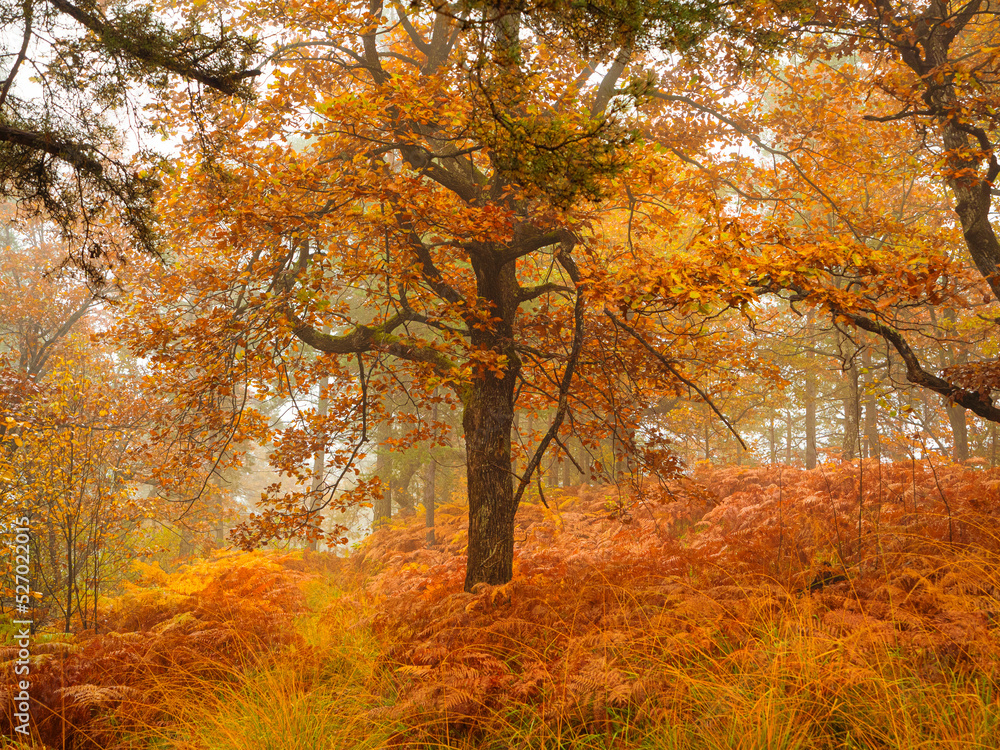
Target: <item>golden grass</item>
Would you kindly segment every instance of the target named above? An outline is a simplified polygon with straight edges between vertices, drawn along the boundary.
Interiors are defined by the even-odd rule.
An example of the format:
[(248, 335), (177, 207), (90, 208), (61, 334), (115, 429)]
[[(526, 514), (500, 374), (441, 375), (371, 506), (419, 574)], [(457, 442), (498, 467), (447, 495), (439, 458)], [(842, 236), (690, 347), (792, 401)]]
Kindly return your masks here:
[[(626, 528), (608, 517), (601, 497), (563, 502), (558, 520), (529, 505), (523, 514), (516, 580), (469, 594), (455, 590), (461, 567), (461, 509), (444, 509), (440, 517), (454, 520), (438, 550), (422, 549), (419, 522), (380, 532), (351, 563), (316, 557), (279, 557), (301, 594), (302, 610), (288, 621), (295, 635), (260, 658), (155, 673), (158, 707), (140, 714), (154, 719), (122, 731), (105, 747), (174, 750), (361, 750), (370, 748), (710, 750), (1000, 748), (1000, 661), (997, 649), (1000, 578), (1000, 546), (991, 527), (972, 528), (969, 515), (963, 520), (972, 543), (957, 545), (884, 524), (877, 530), (885, 545), (843, 579), (810, 591), (812, 562), (771, 577), (773, 561), (729, 563), (718, 547), (681, 546), (635, 521)], [(830, 559), (829, 550), (815, 549), (815, 559)], [(934, 521), (925, 508), (920, 521)]]
[[(454, 633), (456, 649), (435, 666), (422, 668), (393, 658), (393, 631), (377, 623), (380, 607), (359, 588), (348, 592), (330, 583), (313, 582), (308, 597), (314, 612), (295, 621), (303, 642), (282, 653), (265, 668), (220, 681), (172, 685), (175, 717), (163, 731), (147, 733), (144, 746), (177, 750), (340, 750), (391, 747), (432, 748), (648, 748), (652, 750), (778, 750), (784, 748), (995, 748), (1000, 746), (1000, 719), (995, 678), (973, 664), (899, 647), (885, 632), (858, 627), (838, 633), (821, 626), (823, 605), (814, 595), (784, 597), (781, 610), (756, 587), (729, 592), (715, 621), (707, 610), (691, 606), (665, 630), (663, 614), (638, 607), (645, 600), (633, 590), (608, 584), (607, 596), (642, 613), (603, 640), (599, 631), (585, 632), (554, 654), (534, 636), (522, 643), (509, 636), (491, 640), (482, 633)], [(500, 700), (478, 681), (490, 670), (532, 680), (537, 687), (512, 700)], [(467, 699), (462, 699), (463, 684), (447, 664), (480, 664), (480, 674), (467, 673)], [(746, 626), (738, 634), (726, 625), (737, 617)], [(582, 658), (592, 672), (573, 668)], [(474, 648), (488, 655), (469, 661)]]

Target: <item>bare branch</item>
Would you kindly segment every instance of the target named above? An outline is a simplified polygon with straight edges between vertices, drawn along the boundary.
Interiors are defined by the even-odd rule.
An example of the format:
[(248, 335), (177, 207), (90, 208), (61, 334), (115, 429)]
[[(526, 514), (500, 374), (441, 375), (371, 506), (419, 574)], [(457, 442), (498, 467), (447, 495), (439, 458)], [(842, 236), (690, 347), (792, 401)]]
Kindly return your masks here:
[(818, 185), (809, 177), (790, 153), (767, 145), (758, 134), (748, 129), (733, 119), (714, 108), (696, 101), (686, 96), (668, 94), (654, 89), (649, 93), (654, 97), (668, 102), (684, 104), (712, 117), (731, 128), (737, 133), (747, 138), (759, 148), (769, 154), (785, 159), (799, 175), (837, 214), (845, 223), (856, 239), (863, 242), (864, 238), (859, 232), (851, 221), (840, 210), (836, 202)]
[(990, 421), (1000, 423), (1000, 410), (993, 404), (992, 399), (977, 392), (962, 389), (924, 369), (917, 356), (900, 332), (886, 325), (865, 316), (845, 310), (834, 305), (830, 305), (831, 310), (857, 327), (880, 336), (894, 347), (903, 361), (906, 371), (908, 381), (933, 391), (943, 396), (953, 403), (957, 404)]
[(24, 30), (22, 40), (22, 45), (14, 62), (11, 66), (7, 77), (0, 92), (0, 108), (2, 108), (6, 100), (19, 68), (26, 58), (28, 47), (32, 36), (34, 3), (30, 0), (24, 0), (23, 6), (24, 10)]
[(583, 344), (585, 300), (579, 285), (580, 279), (578, 270), (570, 254), (571, 244), (565, 242), (557, 253), (557, 258), (577, 286), (576, 297), (574, 308), (574, 335), (571, 349), (559, 388), (558, 406), (550, 426), (524, 471), (514, 497), (513, 504), (516, 508), (531, 477), (538, 467), (550, 442), (555, 438), (568, 410), (568, 399), (570, 386)]
[(881, 116), (869, 115), (865, 115), (862, 119), (869, 121), (884, 123), (905, 119), (915, 116), (930, 116), (935, 113), (931, 111), (905, 109), (892, 115)]
[(648, 351), (661, 362), (665, 368), (679, 380), (697, 393), (719, 417), (745, 450), (750, 449), (731, 423), (715, 405), (705, 392), (700, 389), (694, 382), (682, 375), (674, 366), (675, 362), (666, 357), (645, 340), (634, 328), (613, 314), (609, 310), (605, 310), (605, 315), (609, 317), (615, 325), (628, 333), (634, 338)]
[(531, 300), (549, 293), (556, 292), (566, 294), (571, 294), (574, 290), (566, 286), (550, 282), (523, 288), (516, 301), (519, 303)]

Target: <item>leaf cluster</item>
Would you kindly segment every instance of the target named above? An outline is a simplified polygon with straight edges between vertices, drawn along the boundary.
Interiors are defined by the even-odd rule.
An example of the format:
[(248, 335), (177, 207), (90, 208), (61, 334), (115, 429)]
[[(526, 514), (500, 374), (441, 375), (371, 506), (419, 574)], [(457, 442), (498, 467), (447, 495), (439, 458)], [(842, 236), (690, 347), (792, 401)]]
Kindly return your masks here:
[(796, 0), (762, 3), (741, 2), (656, 0), (645, 2), (634, 0), (506, 0), (500, 3), (487, 3), (476, 0), (465, 5), (485, 12), (485, 18), (502, 17), (509, 14), (522, 14), (526, 23), (537, 35), (569, 38), (584, 56), (598, 55), (620, 49), (650, 50), (699, 56), (699, 47), (712, 37), (723, 37), (731, 51), (743, 46), (742, 54), (769, 52), (781, 47), (783, 37), (774, 29), (759, 23), (767, 12), (773, 24), (778, 18), (788, 23), (810, 10), (809, 4)]

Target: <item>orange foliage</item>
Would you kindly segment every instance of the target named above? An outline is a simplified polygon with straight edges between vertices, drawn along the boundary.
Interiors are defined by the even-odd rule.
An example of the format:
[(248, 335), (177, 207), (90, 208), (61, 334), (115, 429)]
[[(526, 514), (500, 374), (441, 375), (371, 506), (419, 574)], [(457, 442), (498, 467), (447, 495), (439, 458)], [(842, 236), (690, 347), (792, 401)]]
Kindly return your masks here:
[(460, 593), (464, 571), (462, 509), (451, 506), (437, 510), (439, 547), (424, 549), (419, 521), (377, 532), (354, 562), (360, 570), (374, 571), (366, 585), (386, 598), (377, 624), (390, 648), (382, 664), (398, 683), (400, 702), (372, 713), (401, 720), (432, 735), (487, 729), (521, 710), (542, 710), (546, 721), (574, 723), (600, 733), (607, 729), (609, 712), (629, 711), (637, 719), (684, 710), (683, 689), (665, 677), (664, 665), (710, 664), (723, 677), (768, 657), (753, 633), (793, 625), (822, 642), (846, 644), (822, 678), (832, 684), (869, 666), (884, 649), (907, 649), (925, 674), (976, 669), (997, 676), (998, 666), (990, 630), (996, 614), (993, 567), (1000, 544), (995, 534), (1000, 473), (920, 462), (864, 467), (862, 508), (858, 509), (859, 465), (828, 465), (812, 471), (779, 467), (702, 469), (666, 494), (622, 501), (614, 490), (583, 487), (563, 492), (550, 509), (527, 503), (519, 510), (514, 581), (501, 587), (480, 586), (472, 593)]
[[(170, 575), (152, 566), (146, 567), (144, 586), (119, 597), (104, 614), (101, 634), (83, 633), (63, 643), (32, 643), (31, 692), (32, 726), (47, 746), (100, 749), (126, 747), (128, 728), (156, 726), (166, 721), (164, 692), (173, 684), (185, 684), (198, 677), (224, 679), (264, 659), (270, 652), (298, 641), (290, 619), (305, 606), (297, 583), (304, 577), (290, 558), (260, 555), (249, 556), (222, 555), (210, 561), (188, 566)], [(17, 653), (17, 646), (0, 648), (0, 703), (0, 732), (13, 737), (13, 662)]]
[[(328, 656), (295, 636), (288, 616), (305, 609), (299, 585), (324, 560), (342, 584), (353, 575), (361, 594), (336, 598), (329, 621), (343, 623), (342, 610), (371, 595), (380, 603), (373, 625), (381, 654), (374, 678), (394, 698), (367, 711), (374, 727), (396, 722), (398, 743), (462, 739), (474, 743), (481, 732), (500, 732), (519, 723), (611, 736), (622, 716), (634, 727), (698, 716), (697, 678), (726, 683), (752, 675), (777, 675), (809, 694), (818, 711), (872, 682), (890, 653), (904, 653), (920, 681), (999, 678), (995, 644), (998, 539), (995, 534), (1000, 473), (929, 461), (897, 464), (829, 464), (812, 471), (784, 467), (699, 469), (690, 477), (625, 498), (613, 487), (549, 490), (549, 506), (525, 501), (518, 516), (514, 581), (464, 592), (466, 508), (455, 502), (437, 508), (436, 547), (425, 547), (423, 523), (415, 517), (376, 531), (349, 561), (330, 557), (225, 556), (169, 574), (147, 566), (144, 586), (122, 596), (109, 611), (104, 625), (120, 631), (36, 648), (43, 657), (31, 677), (41, 739), (54, 740), (67, 730), (77, 747), (127, 747), (127, 727), (170, 725), (167, 691), (198, 676), (225, 681), (292, 644), (296, 658), (320, 665)], [(775, 652), (775, 643), (808, 643)]]

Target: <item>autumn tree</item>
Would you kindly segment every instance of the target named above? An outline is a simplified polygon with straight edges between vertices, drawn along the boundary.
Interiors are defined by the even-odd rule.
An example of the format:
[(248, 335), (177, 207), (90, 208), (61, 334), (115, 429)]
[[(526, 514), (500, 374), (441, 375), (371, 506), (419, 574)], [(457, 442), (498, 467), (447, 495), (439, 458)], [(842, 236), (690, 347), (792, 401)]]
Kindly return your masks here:
[[(783, 101), (778, 118), (740, 119), (707, 105), (704, 111), (752, 142), (759, 153), (775, 163), (786, 188), (777, 190), (773, 178), (759, 172), (739, 185), (745, 201), (798, 207), (798, 216), (782, 220), (789, 229), (810, 221), (812, 234), (827, 234), (826, 247), (852, 248), (849, 253), (821, 258), (814, 252), (787, 256), (784, 278), (762, 275), (762, 287), (827, 309), (841, 325), (882, 339), (904, 368), (906, 381), (941, 395), (952, 410), (960, 408), (995, 422), (1000, 415), (992, 401), (997, 367), (986, 352), (967, 351), (974, 361), (943, 365), (936, 342), (949, 335), (929, 318), (928, 309), (937, 305), (972, 313), (960, 327), (971, 340), (981, 340), (997, 299), (998, 243), (992, 223), (993, 183), (1000, 171), (994, 152), (997, 69), (995, 10), (982, 1), (909, 3), (875, 0), (868, 2), (825, 4), (811, 16), (799, 19), (798, 30), (813, 32), (802, 38), (800, 61), (773, 71), (762, 86)], [(798, 230), (757, 236), (761, 246), (801, 243), (804, 233)], [(839, 291), (829, 291), (829, 277), (820, 284), (800, 272), (806, 266), (842, 279)], [(956, 411), (952, 418), (959, 433), (963, 422)], [(827, 218), (825, 230), (817, 217), (820, 207)], [(936, 224), (937, 241), (926, 234)], [(978, 313), (980, 325), (966, 326)], [(840, 173), (837, 184), (828, 177)]]
[(92, 342), (102, 305), (94, 296), (81, 270), (63, 266), (66, 250), (54, 228), (37, 222), (6, 227), (7, 244), (0, 260), (0, 369), (5, 388), (2, 406), (2, 460), (0, 464), (0, 508), (5, 519), (26, 518), (31, 529), (32, 583), (41, 597), (33, 603), (35, 624), (59, 623), (64, 629), (95, 626), (99, 596), (122, 575), (123, 563), (134, 554), (137, 526), (148, 510), (136, 497), (134, 474), (143, 472), (140, 433), (149, 428), (150, 410), (140, 383), (121, 369), (118, 356)]
[[(642, 59), (638, 39), (614, 34), (585, 58), (540, 17), (493, 6), (426, 11), (378, 3), (288, 3), (272, 21), (284, 30), (266, 98), (253, 110), (221, 104), (212, 113), (211, 160), (193, 148), (179, 165), (162, 210), (173, 242), (170, 268), (153, 271), (134, 297), (134, 319), (123, 332), (195, 401), (213, 393), (289, 394), (328, 378), (328, 414), (305, 408), (276, 439), (275, 467), (299, 475), (321, 446), (333, 477), (356, 471), (385, 415), (373, 407), (372, 396), (405, 380), (421, 414), (432, 404), (461, 410), (469, 494), (468, 587), (511, 579), (515, 512), (550, 448), (564, 449), (570, 432), (580, 441), (608, 438), (650, 471), (677, 472), (678, 459), (640, 427), (662, 397), (685, 392), (700, 400), (711, 396), (697, 381), (708, 372), (729, 370), (728, 382), (753, 363), (750, 344), (713, 332), (702, 320), (713, 313), (684, 278), (663, 285), (649, 272), (719, 219), (719, 205), (699, 174), (658, 143), (705, 151), (706, 132), (691, 123), (691, 110), (670, 111), (648, 95), (658, 70), (681, 86), (693, 83), (692, 65)], [(332, 485), (318, 502), (264, 497), (270, 504), (241, 537), (248, 544), (310, 524), (337, 489)], [(513, 471), (512, 432), (518, 408), (551, 418)], [(707, 38), (682, 12), (664, 35), (688, 51)], [(251, 417), (253, 397), (239, 402), (237, 422)], [(363, 482), (344, 502), (372, 500)], [(185, 387), (178, 372), (187, 365), (198, 373)], [(321, 355), (300, 358), (302, 343)], [(738, 70), (735, 52), (725, 75)], [(724, 304), (740, 305), (741, 291)]]
[[(53, 355), (59, 354), (83, 319), (94, 310), (97, 300), (78, 275), (68, 270), (60, 271), (59, 265), (66, 249), (51, 227), (41, 221), (15, 226), (8, 223), (0, 232), (0, 240), (3, 244), (3, 256), (0, 260), (0, 378), (4, 416), (17, 423), (30, 407), (42, 380), (48, 373)], [(0, 443), (7, 458), (18, 449), (6, 427), (0, 426)]]
[[(924, 164), (923, 179), (943, 178), (949, 190), (954, 216), (959, 220), (964, 247), (994, 297), (1000, 299), (998, 272), (1000, 246), (991, 219), (994, 194), (993, 184), (1000, 171), (994, 148), (999, 56), (992, 44), (996, 34), (995, 10), (980, 0), (957, 2), (937, 0), (916, 6), (885, 0), (861, 3), (856, 13), (830, 16), (817, 24), (839, 41), (878, 53), (865, 76), (870, 86), (886, 93), (885, 101), (863, 114), (867, 122), (898, 133), (902, 126), (917, 135), (912, 157)], [(1000, 419), (990, 393), (996, 386), (995, 367), (988, 363), (956, 364), (934, 374), (934, 365), (919, 357), (906, 333), (883, 316), (854, 312), (846, 316), (853, 324), (885, 339), (904, 361), (908, 380), (945, 396), (950, 407), (968, 409), (992, 422)], [(960, 432), (957, 413), (951, 416)]]
[[(721, 283), (714, 269), (720, 262), (743, 266), (753, 294), (776, 294), (796, 303), (824, 308), (841, 331), (845, 377), (845, 455), (860, 450), (855, 435), (863, 432), (866, 450), (878, 452), (876, 398), (860, 403), (874, 392), (858, 379), (880, 338), (891, 351), (884, 364), (867, 363), (892, 373), (895, 359), (908, 382), (942, 395), (952, 427), (955, 455), (962, 455), (965, 409), (994, 422), (1000, 415), (993, 404), (998, 369), (989, 352), (970, 345), (989, 336), (990, 304), (997, 300), (998, 243), (990, 217), (999, 167), (994, 153), (997, 68), (995, 9), (981, 0), (918, 3), (866, 0), (827, 3), (793, 12), (781, 3), (758, 3), (758, 28), (781, 36), (794, 57), (773, 63), (744, 78), (741, 96), (724, 99), (708, 85), (680, 93), (651, 75), (647, 92), (672, 106), (695, 109), (697, 126), (718, 131), (715, 152), (678, 154), (714, 178), (734, 231), (719, 232), (714, 243), (706, 243), (705, 289), (726, 298), (741, 282)], [(929, 313), (937, 305), (960, 314), (962, 323), (939, 326)], [(940, 350), (955, 352), (957, 342), (972, 362), (944, 361)], [(542, 8), (568, 19), (570, 14), (556, 3)]]

